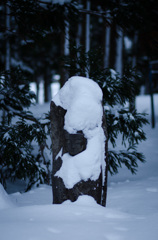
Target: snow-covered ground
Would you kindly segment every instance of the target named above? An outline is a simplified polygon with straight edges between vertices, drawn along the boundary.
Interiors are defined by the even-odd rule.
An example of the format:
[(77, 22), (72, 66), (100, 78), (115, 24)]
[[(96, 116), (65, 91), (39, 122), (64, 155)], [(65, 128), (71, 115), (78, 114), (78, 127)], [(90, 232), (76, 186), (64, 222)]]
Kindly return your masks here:
[[(33, 189), (26, 193), (15, 192), (15, 186), (13, 194), (6, 194), (1, 185), (0, 188), (0, 240), (9, 240), (13, 239), (20, 240), (69, 240), (73, 239), (78, 240), (158, 240), (158, 95), (154, 96), (156, 119), (156, 128), (152, 129), (150, 125), (143, 127), (147, 135), (147, 140), (139, 145), (139, 149), (146, 157), (146, 164), (140, 163), (137, 175), (131, 175), (129, 171), (124, 168), (119, 170), (119, 174), (113, 176), (109, 176), (107, 207), (105, 208), (97, 205), (91, 197), (85, 196), (80, 197), (76, 203), (66, 202), (60, 205), (52, 205), (52, 192), (50, 186), (42, 185), (38, 188)], [(148, 117), (150, 121), (150, 96), (138, 96), (136, 105), (139, 112), (144, 112), (149, 113)], [(45, 104), (33, 108), (39, 114), (49, 110), (49, 104)]]

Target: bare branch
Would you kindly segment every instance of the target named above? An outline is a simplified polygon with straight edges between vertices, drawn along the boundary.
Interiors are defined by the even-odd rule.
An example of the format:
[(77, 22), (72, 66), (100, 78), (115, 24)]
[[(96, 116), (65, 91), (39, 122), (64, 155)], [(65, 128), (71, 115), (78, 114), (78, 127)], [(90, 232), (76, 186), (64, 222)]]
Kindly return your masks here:
[(90, 10), (84, 9), (79, 9), (79, 11), (80, 13), (93, 15), (104, 18), (107, 24), (110, 25), (111, 25), (111, 23), (112, 17), (108, 16), (107, 18), (107, 13), (110, 11), (99, 11), (101, 12), (97, 11)]

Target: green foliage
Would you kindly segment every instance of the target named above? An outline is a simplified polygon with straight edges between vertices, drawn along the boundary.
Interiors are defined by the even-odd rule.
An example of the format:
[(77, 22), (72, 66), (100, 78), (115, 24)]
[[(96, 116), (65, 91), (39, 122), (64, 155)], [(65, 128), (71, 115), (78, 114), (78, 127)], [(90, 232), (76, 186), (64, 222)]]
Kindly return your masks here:
[[(102, 51), (101, 49), (89, 51), (87, 54), (82, 47), (78, 48), (78, 49), (74, 47), (70, 49), (73, 57), (69, 57), (65, 58), (65, 67), (69, 73), (70, 76), (75, 75), (82, 76), (86, 76), (87, 73), (90, 78), (97, 82), (100, 86), (103, 92), (103, 103), (105, 111), (106, 120), (108, 137), (108, 141), (112, 144), (113, 148), (112, 150), (108, 150), (108, 158), (107, 163), (109, 172), (113, 174), (118, 172), (118, 168), (124, 164), (132, 173), (136, 173), (137, 167), (138, 166), (137, 161), (145, 162), (144, 155), (137, 151), (137, 145), (142, 141), (146, 140), (145, 134), (143, 130), (143, 125), (148, 123), (148, 122), (144, 114), (137, 113), (136, 109), (135, 111), (130, 112), (129, 108), (126, 106), (133, 98), (138, 92), (136, 81), (139, 77), (136, 73), (134, 69), (126, 68), (122, 77), (112, 69), (104, 69), (102, 66)], [(117, 139), (121, 139), (122, 147), (126, 149), (122, 150), (115, 151), (117, 144)]]
[(108, 152), (109, 170), (111, 174), (118, 173), (118, 168), (122, 167), (123, 163), (132, 173), (136, 173), (138, 165), (138, 160), (144, 163), (145, 159), (143, 154), (138, 152), (137, 149), (137, 145), (142, 141), (146, 140), (146, 138), (145, 134), (143, 130), (143, 125), (148, 123), (147, 118), (146, 120), (145, 114), (140, 114), (135, 111), (131, 113), (129, 110), (125, 109), (121, 109), (114, 112), (116, 113), (112, 113), (112, 109), (108, 110), (106, 110), (106, 116), (107, 122), (108, 136), (109, 140), (114, 148), (117, 147), (117, 140), (118, 138), (120, 142), (121, 140), (122, 146), (126, 149), (124, 150), (118, 150), (120, 151), (110, 150)]
[(125, 68), (123, 76), (120, 78), (119, 74), (115, 72), (115, 71), (111, 69), (107, 69), (103, 68), (102, 64), (103, 54), (103, 49), (100, 48), (95, 50), (92, 50), (86, 53), (85, 52), (83, 47), (76, 48), (73, 45), (70, 49), (70, 56), (64, 58), (64, 63), (65, 63), (64, 67), (68, 70), (70, 76), (77, 75), (81, 76), (85, 76), (88, 74), (89, 77), (97, 82), (101, 88), (103, 92), (103, 98), (104, 104), (109, 104), (107, 105), (113, 106), (119, 104), (123, 105), (126, 101), (130, 101), (133, 97), (138, 91), (137, 86), (133, 79), (137, 80), (140, 77), (136, 74), (135, 70), (128, 67)]
[(36, 119), (31, 112), (27, 111), (35, 97), (34, 93), (29, 90), (29, 86), (28, 82), (25, 78), (22, 71), (19, 68), (10, 72), (5, 72), (1, 73), (0, 78), (0, 112), (1, 116), (0, 131), (0, 146), (1, 150), (0, 155), (0, 182), (6, 187), (6, 180), (9, 179), (14, 180), (18, 179), (22, 179), (26, 180), (27, 184), (27, 190), (34, 184), (40, 184), (38, 183), (48, 182), (49, 172), (49, 159), (46, 159), (44, 152), (44, 148), (47, 147), (46, 142), (47, 137), (46, 128), (46, 124), (42, 124), (39, 119)]
[(18, 25), (19, 32), (26, 37), (26, 36), (32, 39), (39, 40), (39, 38), (42, 38), (49, 34), (53, 32), (59, 32), (64, 31), (65, 23), (69, 18), (69, 15), (76, 15), (77, 11), (77, 10), (73, 1), (71, 2), (66, 2), (63, 4), (57, 4), (59, 3), (54, 4), (48, 1), (44, 2), (40, 1), (28, 0), (30, 1), (24, 0), (12, 0), (10, 3), (11, 12), (12, 16), (15, 16), (15, 19)]
[(135, 174), (138, 166), (137, 161), (140, 160), (142, 162), (144, 162), (144, 156), (143, 154), (136, 151), (136, 149), (131, 147), (126, 150), (121, 150), (117, 152), (118, 151), (109, 151), (108, 153), (109, 169), (108, 169), (111, 174), (118, 173), (118, 168), (122, 167), (123, 164), (130, 170), (132, 174)]
[(31, 105), (33, 99), (35, 99), (35, 95), (33, 92), (29, 91), (29, 83), (26, 78), (24, 78), (23, 73), (19, 68), (16, 69), (9, 72), (3, 71), (5, 72), (1, 72), (0, 79), (0, 92), (1, 96), (0, 103), (0, 108), (5, 110), (10, 114), (17, 114), (21, 112), (21, 114), (25, 114), (25, 112), (23, 108), (28, 107)]

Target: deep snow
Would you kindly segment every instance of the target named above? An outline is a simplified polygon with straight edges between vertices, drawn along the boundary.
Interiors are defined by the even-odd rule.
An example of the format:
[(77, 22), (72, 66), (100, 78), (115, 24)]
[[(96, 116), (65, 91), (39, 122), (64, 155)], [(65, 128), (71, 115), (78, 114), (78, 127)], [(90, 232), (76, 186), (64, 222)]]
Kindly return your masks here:
[[(143, 127), (147, 135), (147, 141), (140, 144), (139, 149), (146, 155), (146, 164), (140, 163), (137, 175), (132, 175), (124, 168), (120, 170), (119, 174), (113, 176), (109, 176), (107, 207), (105, 208), (96, 204), (93, 199), (87, 196), (80, 197), (77, 202), (71, 203), (68, 201), (60, 205), (52, 205), (52, 196), (51, 187), (44, 185), (22, 194), (18, 192), (12, 194), (6, 195), (1, 186), (0, 189), (0, 240), (9, 240), (13, 239), (20, 240), (66, 240), (70, 239), (81, 240), (158, 240), (158, 155), (158, 95), (155, 95), (156, 128), (152, 130), (150, 125)], [(136, 104), (138, 111), (150, 113), (150, 100), (148, 96), (138, 96)], [(42, 112), (46, 112), (46, 107), (49, 111), (49, 104), (44, 106), (34, 107), (34, 111)]]

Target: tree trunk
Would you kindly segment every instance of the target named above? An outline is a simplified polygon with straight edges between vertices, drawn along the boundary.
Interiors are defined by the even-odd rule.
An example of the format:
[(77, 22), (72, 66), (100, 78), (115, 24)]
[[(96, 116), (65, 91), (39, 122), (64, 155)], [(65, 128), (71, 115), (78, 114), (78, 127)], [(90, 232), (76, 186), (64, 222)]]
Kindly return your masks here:
[(81, 41), (82, 31), (82, 25), (81, 21), (79, 21), (78, 26), (76, 40), (76, 46), (78, 49), (81, 45)]
[(102, 127), (104, 131), (104, 135), (106, 136), (105, 145), (105, 162), (103, 163), (102, 170), (102, 189), (101, 204), (102, 206), (106, 207), (107, 196), (107, 192), (108, 178), (108, 164), (109, 166), (108, 161), (108, 134), (106, 121), (106, 117), (104, 111), (103, 113), (103, 120)]
[[(105, 29), (105, 45), (104, 60), (104, 68), (108, 68), (109, 66), (109, 62), (110, 48), (110, 41), (111, 27), (106, 24)], [(109, 14), (107, 14), (107, 17), (109, 17)]]
[[(81, 31), (80, 45), (83, 46), (85, 53), (89, 52), (90, 48), (90, 14), (82, 14), (82, 18), (81, 19), (82, 23), (80, 28), (79, 29), (80, 33)], [(90, 1), (88, 0), (84, 1), (83, 2), (83, 8), (87, 10), (90, 10)], [(89, 73), (90, 71), (89, 66), (85, 66), (85, 76), (88, 77), (89, 77)]]
[(10, 36), (9, 38), (10, 30), (10, 10), (9, 5), (8, 7), (10, 1), (7, 1), (6, 8), (6, 37), (7, 35), (6, 44), (6, 52), (5, 65), (5, 69), (6, 71), (10, 71), (10, 64), (11, 60), (9, 59), (11, 59), (10, 52)]
[(38, 76), (36, 79), (36, 103), (39, 103), (39, 84), (40, 82)]
[[(69, 24), (67, 21), (67, 25), (65, 27), (65, 32), (62, 32), (60, 36), (60, 40), (61, 52), (61, 58), (65, 56), (68, 56), (69, 54), (69, 50), (70, 52), (69, 47)], [(62, 87), (68, 79), (69, 75), (67, 70), (65, 69), (64, 68), (64, 63), (61, 59), (60, 66), (60, 86)]]
[[(85, 51), (86, 53), (90, 51), (90, 14), (86, 14), (86, 29), (85, 33), (86, 31), (85, 40)], [(91, 1), (87, 0), (86, 4), (86, 8), (89, 12), (90, 8), (90, 2)], [(91, 66), (87, 66), (86, 71), (86, 76), (88, 79), (89, 75), (90, 69), (87, 68)]]
[(111, 31), (110, 46), (110, 50), (109, 63), (109, 67), (113, 69), (115, 69), (116, 57), (116, 35), (117, 37), (116, 30), (116, 22), (115, 24), (114, 20), (111, 26)]
[[(85, 52), (88, 52), (90, 49), (90, 14), (86, 14), (86, 27), (85, 25), (86, 29), (85, 44)], [(90, 11), (90, 2), (91, 1), (87, 0), (86, 5), (86, 7), (87, 11)]]
[[(138, 37), (137, 33), (135, 33), (133, 41), (133, 54), (132, 63), (132, 67), (135, 68), (137, 63), (137, 47)], [(129, 109), (131, 112), (135, 111), (135, 96), (133, 93), (132, 100), (129, 105)], [(133, 81), (135, 81), (134, 78)]]
[(52, 98), (51, 95), (51, 72), (49, 66), (45, 66), (44, 85), (44, 98), (45, 102), (50, 102)]
[(51, 119), (51, 137), (52, 141), (53, 159), (52, 183), (53, 195), (53, 204), (59, 204), (67, 200), (76, 201), (80, 195), (89, 195), (93, 197), (100, 205), (101, 201), (101, 196), (102, 186), (101, 188), (102, 180), (102, 172), (98, 179), (94, 181), (90, 179), (86, 181), (80, 181), (73, 186), (73, 188), (66, 188), (62, 178), (56, 176), (57, 171), (61, 168), (62, 164), (62, 156), (66, 153), (71, 154), (69, 155), (74, 156), (85, 150), (87, 145), (87, 140), (82, 132), (75, 134), (70, 134), (64, 130), (64, 117), (66, 113), (66, 110), (59, 106), (56, 106), (52, 100), (51, 105), (51, 109), (50, 113)]
[[(105, 166), (106, 166), (104, 157), (105, 147), (104, 149), (105, 137), (105, 132), (103, 128), (104, 124), (103, 123), (103, 119), (99, 118), (99, 123), (93, 127), (93, 131), (91, 128), (91, 123), (89, 126), (89, 119), (86, 125), (86, 133), (88, 132), (92, 133), (87, 138), (84, 129), (80, 128), (80, 123), (75, 129), (77, 130), (73, 134), (68, 132), (68, 130), (65, 130), (65, 116), (74, 107), (73, 103), (68, 109), (64, 109), (65, 106), (63, 101), (60, 102), (53, 100), (50, 107), (51, 132), (53, 159), (52, 187), (53, 195), (53, 204), (59, 204), (66, 200), (76, 201), (80, 195), (87, 195), (91, 196), (95, 199), (97, 203), (101, 204), (102, 191), (102, 187), (103, 181), (102, 177), (105, 172)], [(72, 96), (77, 89), (73, 89), (76, 80), (75, 77), (70, 79), (70, 86), (69, 83), (61, 89), (54, 99), (63, 99), (67, 96), (68, 99), (74, 99)], [(76, 113), (81, 110), (86, 111), (87, 107), (83, 101), (80, 106), (77, 104), (75, 109)], [(83, 84), (82, 89), (88, 86), (84, 83), (88, 81), (89, 84), (92, 80), (85, 80), (79, 84)], [(86, 95), (92, 101), (93, 92)], [(79, 94), (78, 96), (77, 94), (78, 100), (75, 95), (75, 103), (80, 102)], [(103, 114), (101, 102), (100, 100), (100, 114)], [(93, 146), (96, 139), (100, 144), (96, 146)], [(85, 89), (86, 92), (91, 91), (91, 87), (87, 89), (89, 90)], [(71, 120), (69, 119), (67, 123), (71, 125)], [(82, 112), (81, 115), (81, 121), (85, 121), (82, 118)], [(93, 167), (89, 169), (89, 165)], [(96, 91), (97, 86), (95, 86)], [(75, 122), (76, 125), (76, 119)]]
[[(10, 71), (11, 58), (10, 51), (10, 35), (9, 37), (10, 31), (10, 9), (8, 5), (9, 5), (10, 1), (7, 1), (6, 6), (6, 20), (5, 18), (6, 22), (6, 46), (4, 47), (6, 47), (5, 51), (6, 49), (5, 58), (5, 71)], [(6, 123), (8, 120), (7, 114), (5, 110), (3, 108), (2, 113), (2, 122)]]
[(118, 72), (120, 76), (121, 77), (122, 77), (123, 65), (123, 33), (121, 29), (119, 28), (121, 27), (117, 27), (117, 36), (118, 34), (116, 41), (116, 59), (115, 68), (116, 72)]

